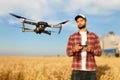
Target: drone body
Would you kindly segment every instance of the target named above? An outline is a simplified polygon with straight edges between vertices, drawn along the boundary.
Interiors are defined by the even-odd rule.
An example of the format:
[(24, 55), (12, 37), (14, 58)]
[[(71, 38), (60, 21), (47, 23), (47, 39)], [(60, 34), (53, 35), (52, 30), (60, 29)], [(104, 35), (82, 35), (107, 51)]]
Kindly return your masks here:
[[(34, 32), (38, 34), (44, 33), (50, 35), (51, 35), (51, 31), (45, 30), (47, 27), (52, 28), (59, 28), (59, 32), (58, 33), (60, 34), (62, 28), (62, 24), (64, 24), (68, 22), (70, 20), (67, 20), (58, 24), (52, 25), (51, 25), (46, 22), (42, 21), (38, 22), (34, 22), (24, 17), (22, 17), (12, 13), (9, 14), (17, 18), (22, 19), (22, 31), (25, 32)], [(33, 29), (30, 29), (25, 27), (25, 24), (33, 25), (37, 28)]]

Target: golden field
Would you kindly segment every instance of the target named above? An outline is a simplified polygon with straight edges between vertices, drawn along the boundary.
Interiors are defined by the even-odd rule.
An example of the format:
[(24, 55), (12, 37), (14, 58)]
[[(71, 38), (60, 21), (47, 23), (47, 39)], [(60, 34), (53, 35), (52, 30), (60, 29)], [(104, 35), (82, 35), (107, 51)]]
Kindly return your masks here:
[[(64, 56), (63, 58), (63, 56), (55, 57), (57, 56), (45, 57), (26, 57), (8, 56), (0, 56), (0, 80), (70, 80), (71, 70), (71, 66), (72, 58)], [(120, 58), (112, 57), (107, 57), (103, 56), (105, 57), (96, 57), (96, 62), (98, 66), (97, 71), (97, 80), (120, 80)]]

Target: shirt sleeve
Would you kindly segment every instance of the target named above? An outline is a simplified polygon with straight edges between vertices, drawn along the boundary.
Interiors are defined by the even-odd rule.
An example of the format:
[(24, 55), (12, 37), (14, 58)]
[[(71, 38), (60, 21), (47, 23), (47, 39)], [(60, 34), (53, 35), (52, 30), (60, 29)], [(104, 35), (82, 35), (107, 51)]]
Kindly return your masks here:
[(73, 39), (71, 35), (68, 40), (66, 51), (67, 55), (69, 56), (73, 56), (75, 54), (72, 52), (73, 46)]
[(102, 52), (99, 39), (97, 35), (95, 35), (95, 43), (94, 48), (93, 55), (97, 56), (101, 56)]

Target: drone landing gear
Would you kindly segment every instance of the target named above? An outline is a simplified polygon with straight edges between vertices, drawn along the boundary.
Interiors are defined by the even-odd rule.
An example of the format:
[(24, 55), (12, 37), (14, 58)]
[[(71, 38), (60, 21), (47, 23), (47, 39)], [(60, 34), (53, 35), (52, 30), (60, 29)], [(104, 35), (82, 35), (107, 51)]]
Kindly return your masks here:
[(42, 33), (45, 33), (49, 35), (51, 35), (51, 31), (45, 31)]

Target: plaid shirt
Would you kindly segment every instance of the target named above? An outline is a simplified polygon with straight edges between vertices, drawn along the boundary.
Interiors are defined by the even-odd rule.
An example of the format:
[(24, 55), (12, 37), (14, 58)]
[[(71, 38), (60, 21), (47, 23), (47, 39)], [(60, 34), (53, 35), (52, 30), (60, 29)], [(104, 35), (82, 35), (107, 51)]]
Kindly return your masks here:
[[(94, 56), (101, 56), (102, 52), (100, 45), (99, 39), (97, 35), (92, 32), (87, 32), (87, 45), (88, 47), (92, 47), (94, 51), (91, 53), (92, 52), (87, 52), (86, 61), (86, 69), (89, 70), (96, 70), (96, 65)], [(81, 34), (78, 32), (75, 33), (71, 35), (70, 35), (67, 46), (66, 51), (67, 55), (69, 56), (73, 56), (73, 61), (72, 66), (73, 70), (81, 70), (82, 66), (80, 65), (82, 65), (81, 60), (81, 53), (80, 55), (81, 51), (76, 53), (73, 53), (72, 50), (75, 46), (76, 45), (80, 44), (81, 42)]]

